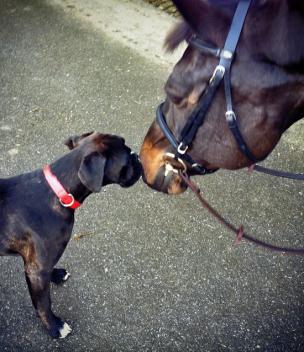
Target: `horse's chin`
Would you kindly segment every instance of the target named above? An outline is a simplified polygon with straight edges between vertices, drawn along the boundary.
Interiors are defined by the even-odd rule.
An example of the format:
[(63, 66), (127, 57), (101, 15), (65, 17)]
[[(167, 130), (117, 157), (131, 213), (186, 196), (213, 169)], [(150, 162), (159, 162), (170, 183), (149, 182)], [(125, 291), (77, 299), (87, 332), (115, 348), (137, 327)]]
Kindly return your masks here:
[(166, 193), (167, 193), (170, 195), (177, 195), (181, 194), (187, 190), (187, 187), (184, 182), (181, 178), (180, 175), (177, 180), (173, 180), (169, 186)]
[(171, 195), (178, 195), (186, 191), (187, 187), (183, 180), (179, 175), (179, 174), (171, 172), (170, 174), (166, 175), (165, 176), (165, 171), (163, 167), (161, 167), (158, 172), (153, 182), (148, 182), (144, 175), (143, 177), (143, 181), (151, 188), (159, 192), (165, 193)]

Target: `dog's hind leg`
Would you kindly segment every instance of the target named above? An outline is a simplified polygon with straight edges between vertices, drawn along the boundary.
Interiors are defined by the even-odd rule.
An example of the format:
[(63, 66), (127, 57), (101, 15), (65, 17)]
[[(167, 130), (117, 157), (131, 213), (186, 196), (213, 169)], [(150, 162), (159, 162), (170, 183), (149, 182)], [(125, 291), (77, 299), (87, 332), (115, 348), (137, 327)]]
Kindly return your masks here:
[(29, 289), (32, 301), (38, 315), (42, 321), (48, 332), (53, 338), (63, 338), (67, 336), (72, 330), (70, 326), (59, 318), (54, 315), (51, 309), (50, 288), (50, 283), (52, 271), (40, 270), (35, 265), (34, 267), (32, 262), (30, 265), (25, 265), (25, 269), (26, 279)]
[(51, 281), (56, 284), (61, 284), (68, 280), (68, 278), (72, 275), (64, 269), (62, 268), (54, 268), (51, 275)]

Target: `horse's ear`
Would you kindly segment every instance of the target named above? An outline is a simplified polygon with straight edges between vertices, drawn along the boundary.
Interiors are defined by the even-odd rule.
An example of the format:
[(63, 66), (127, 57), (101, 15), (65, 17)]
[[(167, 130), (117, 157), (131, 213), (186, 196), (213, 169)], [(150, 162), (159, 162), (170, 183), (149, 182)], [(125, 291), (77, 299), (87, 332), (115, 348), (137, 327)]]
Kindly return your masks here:
[(219, 14), (221, 13), (225, 14), (227, 11), (227, 9), (234, 9), (238, 2), (237, 0), (173, 0), (173, 2), (181, 14), (192, 29), (196, 34), (201, 34), (206, 21), (211, 22), (218, 18)]
[(203, 18), (207, 13), (207, 8), (208, 6), (205, 1), (201, 0), (173, 0), (173, 2), (179, 11), (186, 21), (196, 33), (199, 33), (199, 29), (201, 24), (202, 24)]

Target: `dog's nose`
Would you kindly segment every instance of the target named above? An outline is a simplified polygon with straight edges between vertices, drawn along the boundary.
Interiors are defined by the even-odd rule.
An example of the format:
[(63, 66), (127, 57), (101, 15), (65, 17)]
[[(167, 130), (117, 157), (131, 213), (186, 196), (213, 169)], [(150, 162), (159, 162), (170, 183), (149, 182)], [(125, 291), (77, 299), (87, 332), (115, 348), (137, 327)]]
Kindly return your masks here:
[(138, 173), (141, 175), (142, 173), (142, 167), (141, 162), (139, 156), (136, 152), (132, 151), (130, 154), (131, 162), (134, 168), (137, 172)]
[(130, 155), (134, 155), (137, 156), (138, 160), (139, 158), (139, 156), (136, 152), (132, 151), (131, 150)]
[(132, 160), (136, 160), (137, 162), (141, 163), (139, 156), (136, 152), (132, 151), (131, 151), (130, 155), (132, 159)]

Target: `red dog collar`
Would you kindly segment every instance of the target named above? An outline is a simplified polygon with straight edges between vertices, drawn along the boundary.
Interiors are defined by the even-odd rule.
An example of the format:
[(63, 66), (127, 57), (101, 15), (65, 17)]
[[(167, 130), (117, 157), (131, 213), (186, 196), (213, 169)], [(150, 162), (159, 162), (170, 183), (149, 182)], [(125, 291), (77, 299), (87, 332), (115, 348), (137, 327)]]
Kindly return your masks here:
[(51, 188), (57, 196), (62, 206), (67, 207), (74, 209), (78, 208), (81, 204), (76, 200), (74, 198), (72, 194), (68, 193), (67, 192), (54, 174), (53, 174), (49, 165), (45, 165), (43, 169), (43, 172), (47, 182)]

